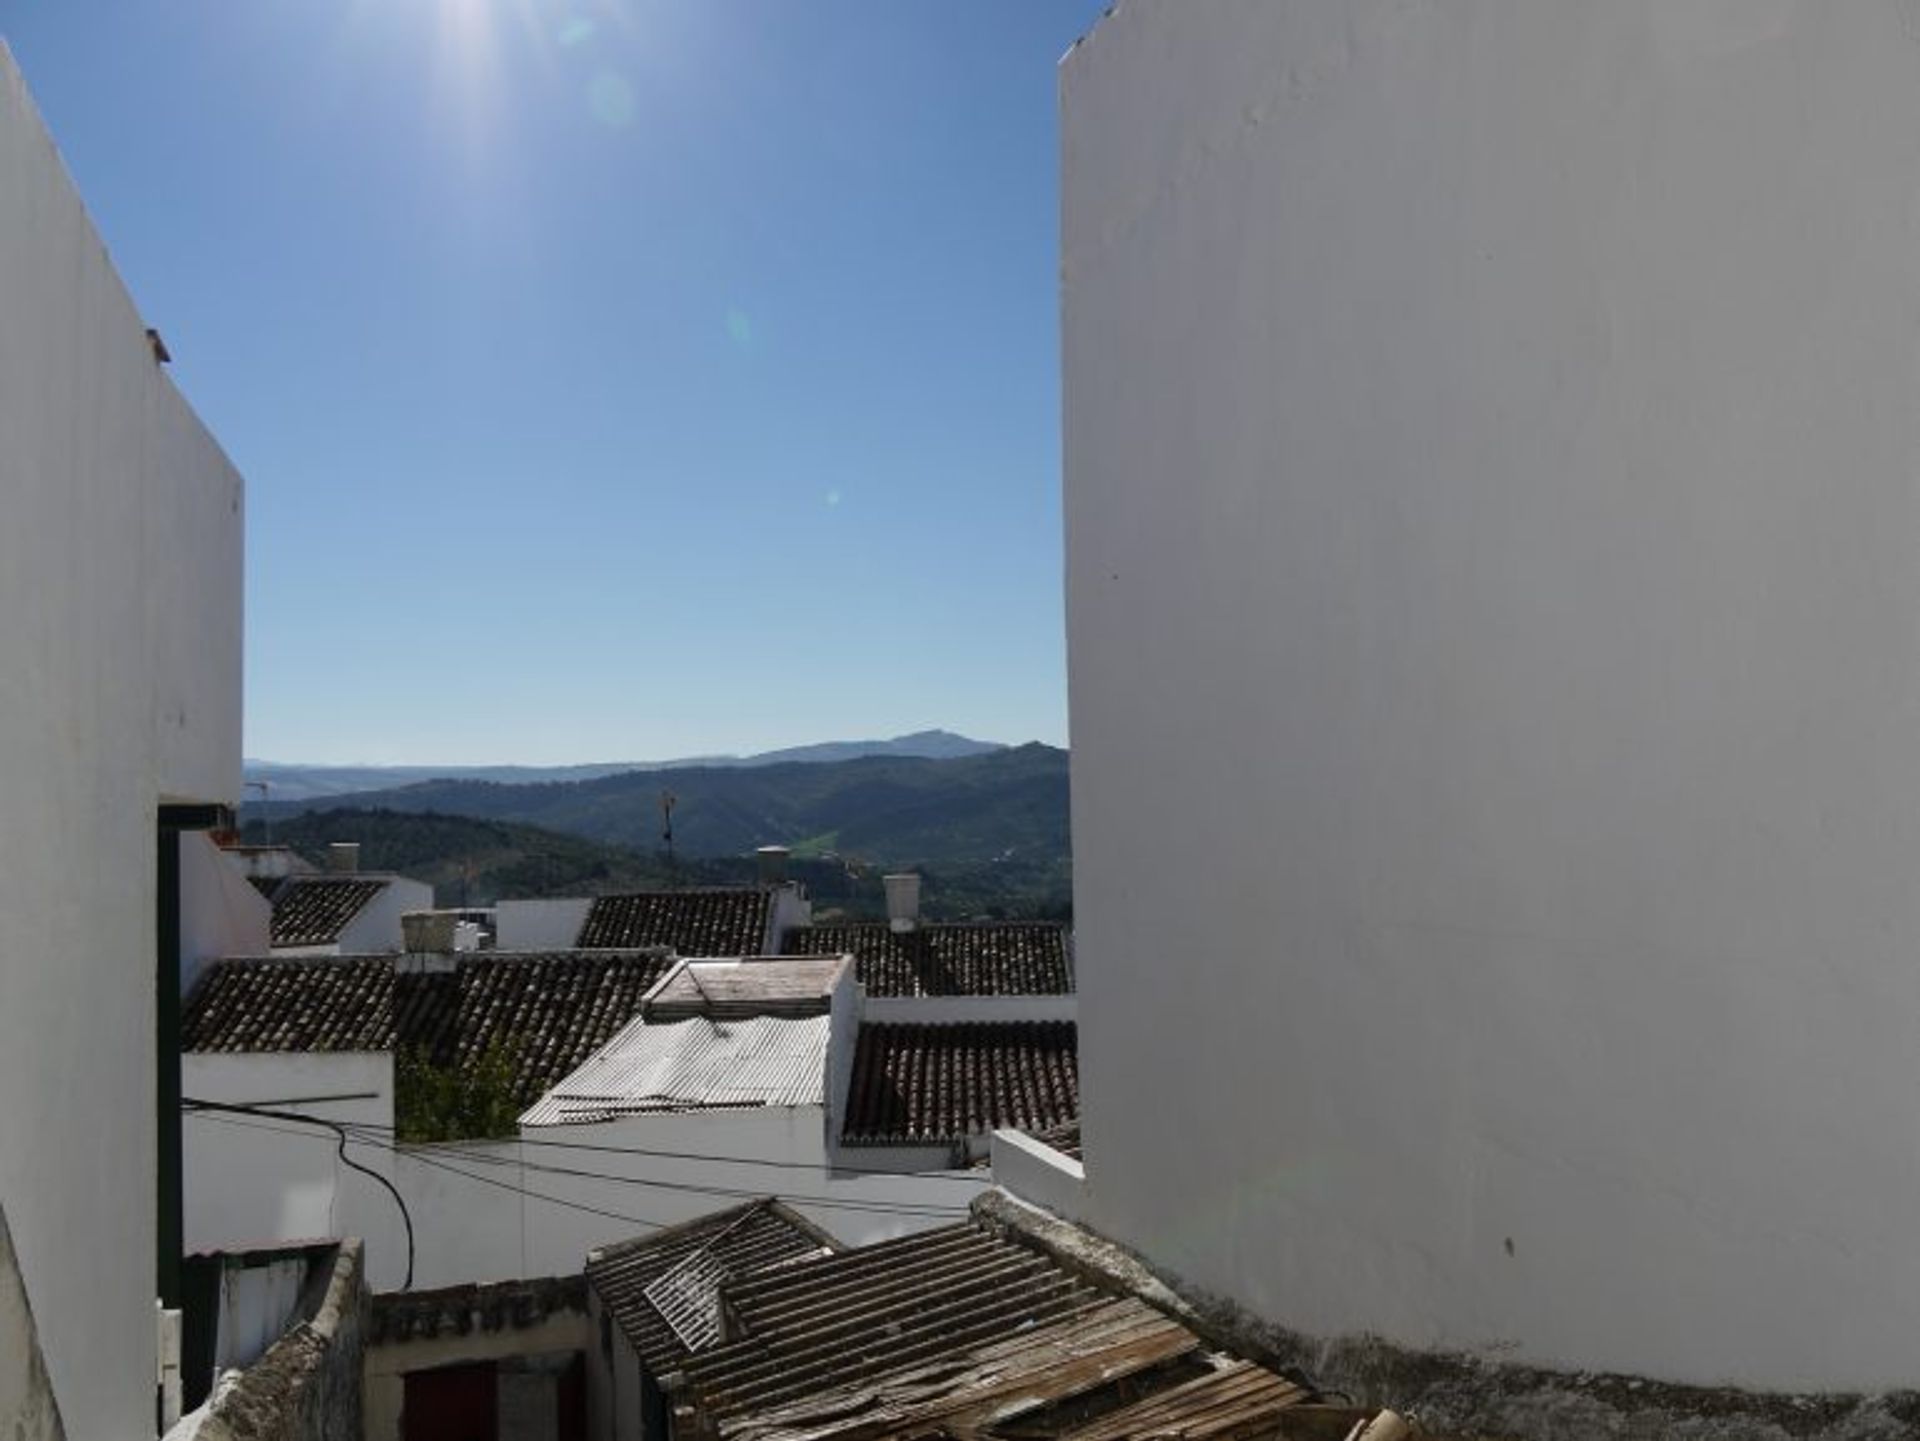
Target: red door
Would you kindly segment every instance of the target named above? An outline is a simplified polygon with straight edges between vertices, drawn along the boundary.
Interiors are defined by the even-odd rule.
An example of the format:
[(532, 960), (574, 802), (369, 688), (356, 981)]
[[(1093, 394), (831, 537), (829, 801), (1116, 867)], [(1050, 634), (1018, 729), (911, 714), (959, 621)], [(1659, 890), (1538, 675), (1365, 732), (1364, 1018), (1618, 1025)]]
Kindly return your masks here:
[(404, 1441), (497, 1441), (497, 1383), (495, 1363), (487, 1362), (406, 1373), (401, 1432)]

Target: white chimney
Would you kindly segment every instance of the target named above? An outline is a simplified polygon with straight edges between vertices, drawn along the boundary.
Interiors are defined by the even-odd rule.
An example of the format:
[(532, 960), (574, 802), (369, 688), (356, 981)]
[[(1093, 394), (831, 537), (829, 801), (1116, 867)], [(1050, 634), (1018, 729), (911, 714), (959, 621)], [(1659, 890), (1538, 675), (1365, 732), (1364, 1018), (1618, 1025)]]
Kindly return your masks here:
[(359, 842), (330, 842), (327, 849), (327, 869), (335, 873), (351, 874), (359, 871)]
[(788, 847), (777, 845), (767, 845), (756, 849), (759, 883), (764, 886), (775, 886), (784, 884), (787, 880), (790, 851)]
[(921, 877), (916, 873), (907, 872), (883, 875), (890, 929), (897, 933), (912, 932), (918, 924)]
[(402, 914), (401, 921), (404, 950), (409, 954), (449, 954), (457, 951), (459, 935), (458, 918), (452, 911), (422, 910)]

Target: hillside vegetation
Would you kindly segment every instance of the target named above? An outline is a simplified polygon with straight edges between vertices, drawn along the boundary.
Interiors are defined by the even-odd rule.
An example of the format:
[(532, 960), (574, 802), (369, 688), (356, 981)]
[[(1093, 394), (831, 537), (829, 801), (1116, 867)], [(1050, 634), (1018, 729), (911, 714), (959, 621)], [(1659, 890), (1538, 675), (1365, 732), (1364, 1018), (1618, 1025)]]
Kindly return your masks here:
[[(683, 858), (670, 865), (664, 855), (569, 835), (524, 823), (426, 812), (345, 807), (307, 812), (275, 820), (271, 837), (320, 864), (331, 841), (358, 841), (363, 869), (400, 873), (433, 886), (437, 905), (486, 907), (498, 900), (557, 895), (593, 895), (678, 886), (745, 885), (755, 880), (758, 866), (751, 856)], [(923, 868), (923, 910), (932, 919), (1069, 919), (1071, 911), (1070, 866), (1063, 858), (974, 862)], [(790, 874), (807, 886), (818, 919), (879, 919), (885, 912), (880, 867), (813, 857), (794, 859)], [(244, 840), (257, 845), (267, 839), (267, 828), (256, 818), (245, 827)]]
[(1067, 753), (1055, 748), (1033, 744), (951, 759), (878, 755), (837, 762), (641, 771), (567, 782), (507, 784), (471, 779), (446, 779), (304, 803), (274, 803), (276, 822), (321, 804), (456, 816), (532, 825), (650, 855), (661, 846), (660, 792), (669, 788), (678, 801), (672, 817), (677, 852), (688, 858), (744, 857), (761, 844), (786, 843), (802, 856), (854, 860), (877, 867), (967, 867), (992, 862), (1037, 867), (1064, 866), (1069, 856)]

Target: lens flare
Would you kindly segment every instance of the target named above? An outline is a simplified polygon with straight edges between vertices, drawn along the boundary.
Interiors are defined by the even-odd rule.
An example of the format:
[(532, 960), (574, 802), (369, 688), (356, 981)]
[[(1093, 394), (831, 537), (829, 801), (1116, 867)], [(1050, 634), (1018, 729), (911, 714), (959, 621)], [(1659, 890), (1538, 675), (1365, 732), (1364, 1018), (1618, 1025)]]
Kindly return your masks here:
[(750, 346), (752, 341), (752, 327), (749, 317), (739, 308), (729, 308), (725, 318), (725, 326), (730, 339), (737, 345), (743, 348)]
[(603, 69), (595, 73), (588, 85), (588, 101), (590, 109), (597, 119), (612, 128), (623, 128), (632, 122), (635, 111), (635, 96), (631, 84), (621, 75), (611, 70)]

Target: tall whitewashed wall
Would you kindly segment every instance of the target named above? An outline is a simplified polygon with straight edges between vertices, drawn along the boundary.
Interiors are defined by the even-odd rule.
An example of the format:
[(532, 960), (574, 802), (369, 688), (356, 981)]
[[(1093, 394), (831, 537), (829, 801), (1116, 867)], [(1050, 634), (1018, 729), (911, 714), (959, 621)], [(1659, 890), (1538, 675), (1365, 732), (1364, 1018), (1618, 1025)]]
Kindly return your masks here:
[(156, 1164), (156, 808), (161, 801), (232, 802), (239, 798), (242, 481), (155, 362), (139, 314), (119, 280), (4, 47), (0, 45), (0, 678), (0, 1084), (0, 1198), (68, 1436), (150, 1436), (155, 1416)]
[(1089, 1217), (1169, 1269), (1298, 1330), (1766, 1388), (1911, 1384), (1920, 1325), (1920, 883), (1920, 10), (1910, 3), (1771, 0), (1127, 0), (1062, 62), (1064, 400), (1076, 901)]
[[(406, 1238), (396, 1201), (379, 1183), (341, 1162), (337, 1133), (322, 1124), (191, 1109), (183, 1121), (184, 1228), (187, 1251), (238, 1250), (270, 1243), (352, 1236), (362, 1239), (369, 1283), (379, 1289), (397, 1288), (405, 1278)], [(303, 1115), (351, 1127), (348, 1157), (366, 1169), (390, 1178), (393, 1113), (393, 1069), (391, 1053), (189, 1053), (182, 1058), (182, 1093), (187, 1099)]]
[[(524, 1139), (394, 1147), (392, 1058), (384, 1053), (192, 1053), (183, 1060), (183, 1092), (188, 1098), (296, 1112), (348, 1124), (350, 1159), (392, 1181), (414, 1231), (413, 1283), (421, 1288), (576, 1273), (590, 1249), (734, 1205), (744, 1198), (778, 1193), (846, 1244), (863, 1244), (956, 1220), (992, 1178), (982, 1170), (927, 1175), (947, 1162), (945, 1149), (826, 1149), (823, 1108), (812, 1106), (651, 1114), (596, 1125), (528, 1128)], [(184, 1124), (186, 1246), (190, 1252), (339, 1236), (363, 1238), (368, 1282), (375, 1291), (399, 1289), (406, 1278), (407, 1240), (397, 1201), (379, 1183), (340, 1162), (336, 1135), (321, 1126), (249, 1116), (190, 1111)]]
[(552, 898), (548, 899), (503, 900), (496, 906), (496, 948), (503, 951), (536, 951), (572, 948), (591, 909), (592, 898)]
[[(653, 1114), (582, 1126), (524, 1128), (522, 1140), (405, 1148), (392, 1158), (392, 1174), (413, 1215), (418, 1242), (416, 1284), (427, 1287), (558, 1274), (579, 1270), (587, 1251), (766, 1195), (777, 1195), (847, 1245), (864, 1244), (964, 1219), (965, 1208), (992, 1179), (983, 1171), (925, 1174), (944, 1162), (945, 1151), (824, 1150), (821, 1107), (802, 1106)], [(375, 1261), (370, 1269), (376, 1289), (388, 1286)], [(867, 1174), (896, 1167), (909, 1174)]]

